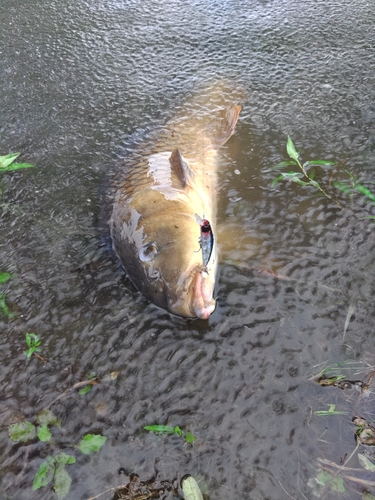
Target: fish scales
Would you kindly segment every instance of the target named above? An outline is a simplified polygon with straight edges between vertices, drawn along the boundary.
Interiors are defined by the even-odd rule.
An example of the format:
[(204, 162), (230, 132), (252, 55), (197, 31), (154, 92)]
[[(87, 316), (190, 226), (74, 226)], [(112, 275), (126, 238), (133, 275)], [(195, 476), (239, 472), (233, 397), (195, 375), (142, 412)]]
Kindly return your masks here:
[(215, 308), (214, 290), (217, 265), (217, 255), (216, 238), (212, 238), (211, 252), (202, 259), (201, 238), (201, 225), (197, 222), (196, 215), (209, 221), (212, 234), (216, 233), (216, 208), (218, 149), (233, 133), (241, 109), (239, 105), (229, 105), (214, 106), (214, 111), (194, 112), (170, 121), (166, 126), (157, 128), (145, 140), (138, 140), (132, 153), (118, 163), (115, 185), (115, 193), (110, 221), (110, 231), (114, 249), (132, 282), (146, 297), (157, 305), (177, 315), (207, 319)]

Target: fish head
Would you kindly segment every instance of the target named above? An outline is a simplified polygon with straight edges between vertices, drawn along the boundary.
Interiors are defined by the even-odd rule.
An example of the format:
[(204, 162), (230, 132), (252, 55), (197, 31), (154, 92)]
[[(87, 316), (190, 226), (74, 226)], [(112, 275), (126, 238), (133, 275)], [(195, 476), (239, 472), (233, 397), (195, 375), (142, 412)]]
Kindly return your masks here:
[(200, 245), (200, 227), (193, 214), (181, 213), (170, 210), (166, 213), (153, 214), (146, 218), (141, 217), (137, 226), (137, 234), (133, 234), (133, 250), (137, 253), (132, 261), (138, 261), (139, 266), (130, 276), (133, 282), (142, 293), (157, 305), (179, 316), (204, 319), (208, 319), (215, 308), (214, 292), (217, 264), (217, 256), (215, 243), (208, 263), (203, 267), (202, 252)]

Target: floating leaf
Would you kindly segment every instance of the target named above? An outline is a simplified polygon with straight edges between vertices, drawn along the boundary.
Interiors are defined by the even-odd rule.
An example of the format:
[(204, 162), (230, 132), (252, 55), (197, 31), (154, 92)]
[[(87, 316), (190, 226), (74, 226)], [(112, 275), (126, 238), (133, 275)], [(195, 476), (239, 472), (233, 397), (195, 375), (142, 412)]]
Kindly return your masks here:
[(16, 158), (21, 154), (19, 153), (12, 153), (4, 156), (0, 156), (0, 168), (3, 169), (4, 169), (14, 162)]
[(72, 455), (68, 455), (63, 452), (61, 452), (55, 456), (55, 459), (57, 463), (64, 465), (69, 464), (67, 465), (75, 463), (76, 461), (75, 457)]
[(36, 420), (38, 424), (43, 425), (48, 425), (50, 426), (55, 425), (60, 421), (53, 414), (51, 410), (45, 409), (44, 409), (36, 416)]
[(55, 475), (54, 490), (60, 500), (66, 497), (69, 493), (72, 480), (69, 475), (64, 466), (59, 466), (56, 471)]
[(184, 436), (184, 440), (188, 443), (193, 443), (196, 439), (196, 437), (190, 432), (186, 432)]
[(335, 410), (335, 405), (333, 404), (328, 404), (329, 408), (328, 410), (314, 411), (314, 414), (318, 416), (340, 415), (344, 415), (348, 413), (347, 412), (339, 411)]
[(46, 442), (50, 440), (52, 436), (52, 435), (46, 423), (37, 428), (37, 437), (38, 437), (40, 441)]
[(323, 486), (325, 486), (328, 482), (328, 484), (333, 491), (340, 492), (344, 492), (345, 490), (343, 482), (343, 479), (338, 477), (334, 477), (334, 475), (327, 471), (321, 471), (317, 476), (315, 480), (319, 484)]
[(55, 472), (55, 460), (52, 456), (48, 455), (45, 461), (40, 465), (36, 474), (33, 481), (32, 490), (34, 491), (38, 489), (47, 485), (53, 479)]
[(16, 423), (9, 426), (9, 435), (12, 441), (17, 442), (25, 442), (29, 440), (34, 439), (36, 434), (35, 426), (31, 422), (27, 421)]
[(1, 274), (0, 272), (0, 284), (3, 283), (7, 282), (8, 281), (12, 278), (12, 275), (9, 273), (2, 272)]
[(88, 454), (99, 451), (100, 449), (105, 443), (107, 439), (106, 437), (99, 435), (86, 434), (81, 440), (78, 445), (80, 451), (85, 454)]
[(334, 181), (332, 184), (333, 186), (341, 191), (346, 194), (348, 194), (352, 193), (352, 189), (344, 183), (339, 181)]
[(289, 135), (288, 134), (287, 147), (286, 145), (287, 152), (290, 158), (291, 158), (297, 162), (298, 162), (299, 156), (298, 152), (296, 150), (293, 142)]
[(324, 165), (334, 166), (335, 164), (335, 163), (331, 161), (321, 160), (309, 160), (304, 163), (304, 166)]
[(357, 191), (369, 198), (371, 201), (375, 202), (375, 196), (369, 189), (362, 185), (358, 184), (357, 183), (354, 187)]
[(363, 493), (362, 496), (362, 500), (375, 500), (375, 496), (374, 496), (369, 493)]
[(181, 485), (183, 492), (185, 500), (203, 500), (203, 497), (198, 485), (195, 479), (191, 476), (187, 476), (181, 480)]
[(285, 172), (287, 173), (283, 173), (278, 177), (272, 181), (272, 187), (278, 182), (284, 180), (295, 182), (301, 185), (305, 186), (309, 184), (309, 182), (302, 181), (300, 178), (303, 177), (303, 174), (299, 172)]
[(150, 426), (145, 426), (144, 429), (145, 429), (152, 432), (159, 433), (169, 433), (174, 434), (176, 433), (175, 429), (177, 428), (165, 425), (152, 425)]
[(371, 461), (364, 455), (362, 454), (358, 454), (358, 458), (361, 465), (363, 467), (367, 470), (373, 472), (375, 471), (375, 464)]
[(298, 165), (295, 160), (286, 160), (288, 161), (283, 161), (279, 163), (278, 164), (271, 167), (271, 168), (275, 169), (287, 166), (291, 166)]
[(32, 168), (35, 166), (33, 164), (25, 163), (15, 163), (11, 165), (4, 169), (0, 167), (0, 172), (3, 171), (8, 171), (6, 172), (19, 170), (21, 169)]
[(79, 392), (80, 395), (84, 395), (91, 391), (92, 387), (92, 385), (86, 385), (86, 386), (80, 389)]
[(5, 315), (10, 319), (11, 319), (15, 316), (14, 313), (11, 312), (7, 306), (5, 301), (5, 297), (4, 294), (0, 294), (0, 308)]

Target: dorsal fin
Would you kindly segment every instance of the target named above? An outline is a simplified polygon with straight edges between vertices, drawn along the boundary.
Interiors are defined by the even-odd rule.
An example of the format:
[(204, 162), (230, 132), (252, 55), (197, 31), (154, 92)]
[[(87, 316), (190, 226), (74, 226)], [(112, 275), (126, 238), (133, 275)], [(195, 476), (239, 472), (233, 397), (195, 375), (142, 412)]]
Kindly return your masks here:
[(217, 149), (227, 142), (234, 132), (235, 127), (238, 120), (239, 115), (242, 108), (238, 105), (234, 105), (229, 108), (222, 111), (220, 118), (220, 123), (218, 128), (216, 132), (211, 136), (211, 140), (213, 148)]
[(169, 159), (172, 171), (176, 176), (180, 184), (181, 184), (184, 189), (187, 183), (188, 177), (193, 175), (193, 173), (188, 165), (184, 160), (179, 149), (177, 147), (172, 153)]

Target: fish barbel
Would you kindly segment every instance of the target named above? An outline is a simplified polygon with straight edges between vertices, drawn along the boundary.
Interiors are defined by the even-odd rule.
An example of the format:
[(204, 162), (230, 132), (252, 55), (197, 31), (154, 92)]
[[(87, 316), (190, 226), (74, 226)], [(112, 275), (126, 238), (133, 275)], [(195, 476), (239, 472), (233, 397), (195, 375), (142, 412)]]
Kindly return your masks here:
[[(117, 167), (115, 192), (109, 224), (113, 247), (131, 281), (150, 301), (174, 314), (185, 317), (207, 319), (215, 308), (214, 290), (217, 266), (216, 217), (217, 173), (218, 148), (232, 136), (241, 109), (239, 105), (215, 107), (212, 113), (178, 118), (157, 129), (147, 138), (142, 138), (128, 157), (122, 160)], [(202, 244), (208, 227), (210, 232), (210, 242)], [(203, 227), (200, 220), (207, 224)]]

